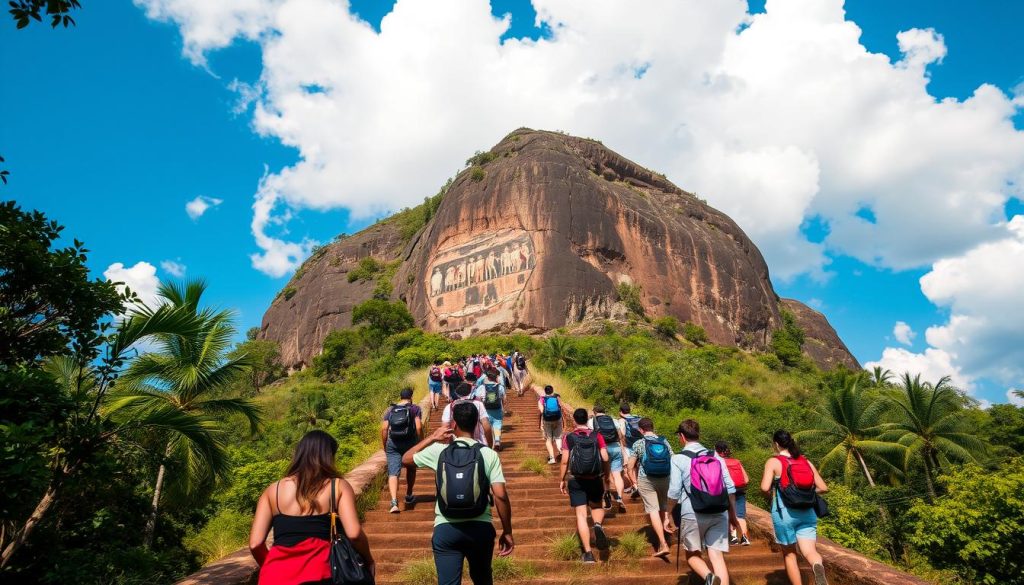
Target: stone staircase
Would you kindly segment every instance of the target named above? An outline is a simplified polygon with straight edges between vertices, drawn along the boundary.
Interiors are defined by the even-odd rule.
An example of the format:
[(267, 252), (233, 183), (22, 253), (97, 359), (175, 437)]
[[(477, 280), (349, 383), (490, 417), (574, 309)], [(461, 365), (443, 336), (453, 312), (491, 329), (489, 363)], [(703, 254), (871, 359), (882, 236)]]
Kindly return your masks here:
[[(681, 558), (679, 573), (675, 568), (675, 544), (669, 560), (651, 558), (653, 545), (639, 559), (620, 559), (613, 555), (619, 537), (628, 532), (639, 532), (651, 540), (653, 536), (640, 502), (627, 500), (627, 511), (623, 513), (610, 512), (603, 523), (610, 540), (610, 551), (594, 551), (599, 563), (585, 566), (578, 560), (556, 560), (552, 555), (552, 541), (574, 531), (574, 517), (567, 498), (558, 492), (558, 465), (546, 466), (547, 456), (538, 426), (535, 393), (528, 391), (522, 399), (511, 393), (508, 398), (512, 414), (504, 419), (501, 459), (512, 504), (513, 532), (517, 547), (511, 558), (518, 563), (532, 565), (536, 576), (504, 582), (528, 585), (583, 583), (673, 585), (700, 582)], [(389, 496), (385, 487), (376, 508), (366, 513), (364, 527), (377, 563), (377, 583), (414, 585), (408, 574), (402, 574), (403, 567), (432, 559), (430, 546), (434, 511), (434, 475), (428, 470), (420, 470), (414, 492), (419, 500), (398, 514), (388, 514)], [(732, 583), (742, 585), (788, 585), (780, 554), (771, 548), (765, 535), (754, 532), (752, 546), (732, 548), (727, 558)], [(527, 458), (540, 460), (548, 470), (546, 476), (521, 467)], [(805, 583), (812, 583), (809, 569), (804, 567)], [(400, 498), (405, 492), (404, 471), (399, 490)], [(500, 523), (495, 516), (495, 526), (500, 532)], [(567, 419), (566, 428), (572, 428)]]

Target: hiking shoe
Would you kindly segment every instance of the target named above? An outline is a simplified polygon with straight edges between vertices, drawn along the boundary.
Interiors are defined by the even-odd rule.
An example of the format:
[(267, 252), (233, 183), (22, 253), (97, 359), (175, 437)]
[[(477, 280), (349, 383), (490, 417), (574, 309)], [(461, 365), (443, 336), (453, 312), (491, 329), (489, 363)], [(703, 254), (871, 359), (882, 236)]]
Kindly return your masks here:
[(407, 494), (405, 497), (405, 503), (408, 505), (414, 504), (416, 500), (416, 496), (412, 494)]
[(398, 501), (394, 499), (392, 501), (391, 499), (391, 504), (390, 513), (395, 514), (401, 513), (400, 512), (400, 510), (398, 506)]
[(812, 565), (812, 571), (814, 575), (815, 581), (815, 585), (827, 585), (827, 581), (823, 565), (821, 563)]
[(732, 546), (737, 546), (740, 544), (740, 540), (734, 536), (730, 537), (729, 544)]
[(632, 500), (636, 500), (640, 499), (641, 495), (638, 490), (634, 490), (632, 494), (631, 493), (631, 498)]
[(604, 530), (602, 524), (596, 522), (593, 526), (595, 535), (595, 539), (597, 548), (601, 550), (606, 550), (608, 547), (608, 540)]
[(627, 495), (628, 495), (633, 493), (634, 489), (632, 486), (631, 486), (623, 488), (623, 493)]
[(607, 510), (611, 509), (612, 505), (612, 500), (610, 492), (605, 492), (603, 496), (603, 509)]
[(721, 585), (721, 579), (717, 576), (710, 572), (706, 577), (704, 581), (704, 585)]
[(745, 535), (741, 538), (740, 542), (740, 546), (751, 546), (751, 542), (750, 541), (746, 535)]
[(552, 465), (556, 463), (555, 458), (551, 457), (549, 457), (547, 463), (550, 465)]
[(626, 507), (621, 497), (616, 497), (615, 502), (618, 508), (618, 511), (624, 513), (626, 512)]
[(591, 564), (596, 563), (595, 557), (591, 551), (585, 551), (582, 556), (582, 562), (586, 564)]

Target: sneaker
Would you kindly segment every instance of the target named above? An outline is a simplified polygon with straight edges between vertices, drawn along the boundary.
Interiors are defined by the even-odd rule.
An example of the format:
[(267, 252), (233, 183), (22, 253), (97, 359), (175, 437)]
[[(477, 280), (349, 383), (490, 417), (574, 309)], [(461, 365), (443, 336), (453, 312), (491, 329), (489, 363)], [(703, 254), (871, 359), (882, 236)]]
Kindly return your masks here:
[(737, 546), (740, 544), (740, 540), (734, 536), (730, 538), (729, 543), (732, 546)]
[(593, 526), (594, 529), (596, 545), (599, 550), (606, 550), (608, 547), (608, 540), (604, 530), (602, 524), (596, 522)]
[(704, 585), (721, 585), (721, 579), (717, 576), (710, 572), (706, 577), (704, 581)]
[(624, 513), (626, 512), (626, 507), (621, 497), (616, 497), (615, 500), (619, 512)]
[(632, 494), (634, 490), (635, 489), (631, 486), (623, 489), (623, 493), (626, 495)]
[(494, 450), (499, 453), (502, 449), (500, 442), (495, 442), (494, 446)]
[(611, 509), (612, 505), (612, 500), (610, 492), (605, 492), (603, 496), (603, 509), (607, 510)]
[(400, 510), (398, 506), (398, 501), (392, 498), (391, 503), (390, 513), (395, 514), (401, 513), (400, 512)]
[(632, 494), (631, 495), (631, 499), (633, 500), (637, 500), (641, 498), (641, 495), (638, 490), (634, 490)]
[(822, 564), (813, 564), (812, 567), (812, 571), (814, 575), (815, 581), (815, 585), (827, 585), (827, 581), (824, 568)]
[(412, 494), (407, 494), (405, 497), (405, 503), (408, 505), (414, 504), (416, 500), (416, 496)]
[(585, 551), (582, 556), (582, 562), (585, 564), (591, 564), (596, 563), (595, 557), (591, 551)]
[(547, 463), (550, 465), (552, 465), (556, 463), (555, 459), (553, 457), (549, 457)]
[(745, 546), (751, 546), (751, 542), (750, 541), (746, 535), (745, 535), (741, 538), (740, 543), (740, 545)]

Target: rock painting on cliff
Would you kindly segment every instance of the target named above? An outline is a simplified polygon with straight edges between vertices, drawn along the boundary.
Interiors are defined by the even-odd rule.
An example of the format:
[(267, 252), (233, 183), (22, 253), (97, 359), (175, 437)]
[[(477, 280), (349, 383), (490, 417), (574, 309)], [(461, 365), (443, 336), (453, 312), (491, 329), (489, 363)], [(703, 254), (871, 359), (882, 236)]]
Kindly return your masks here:
[(528, 234), (518, 230), (506, 230), (480, 236), (463, 243), (444, 247), (438, 251), (431, 266), (426, 284), (431, 308), (439, 327), (447, 331), (482, 329), (504, 322), (512, 322), (515, 300), (523, 290), (537, 260), (532, 240)]

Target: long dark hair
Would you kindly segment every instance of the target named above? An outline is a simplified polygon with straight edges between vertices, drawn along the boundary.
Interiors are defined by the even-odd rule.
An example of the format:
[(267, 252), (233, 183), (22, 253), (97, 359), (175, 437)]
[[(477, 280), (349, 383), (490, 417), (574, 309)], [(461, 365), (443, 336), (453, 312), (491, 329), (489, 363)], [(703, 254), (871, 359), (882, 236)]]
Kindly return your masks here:
[(772, 440), (781, 447), (789, 451), (791, 457), (798, 458), (802, 453), (795, 439), (786, 430), (777, 430), (773, 435)]
[(291, 462), (285, 476), (294, 476), (296, 483), (296, 498), (301, 509), (305, 510), (307, 505), (315, 511), (319, 511), (316, 498), (325, 481), (329, 479), (341, 477), (335, 466), (335, 458), (338, 448), (338, 443), (331, 435), (321, 430), (312, 430), (304, 435), (297, 446)]

